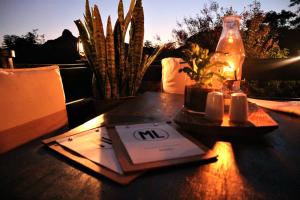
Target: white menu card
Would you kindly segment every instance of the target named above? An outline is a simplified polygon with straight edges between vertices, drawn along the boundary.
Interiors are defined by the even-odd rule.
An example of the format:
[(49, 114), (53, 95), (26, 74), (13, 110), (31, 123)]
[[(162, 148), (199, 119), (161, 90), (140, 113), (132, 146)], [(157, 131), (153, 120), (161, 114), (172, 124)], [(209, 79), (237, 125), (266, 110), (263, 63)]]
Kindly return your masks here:
[(166, 160), (186, 157), (200, 155), (205, 152), (198, 146), (183, 136), (172, 127), (165, 123), (146, 123), (148, 124), (124, 125), (120, 126), (116, 126), (116, 130), (129, 155), (131, 160), (134, 164), (138, 164)]
[(116, 157), (115, 153), (112, 146), (112, 142), (108, 135), (106, 127), (101, 127), (94, 129), (90, 130), (77, 134), (73, 136), (56, 140), (59, 144), (72, 150), (83, 156), (88, 159), (105, 167), (120, 174), (123, 174), (123, 172)]

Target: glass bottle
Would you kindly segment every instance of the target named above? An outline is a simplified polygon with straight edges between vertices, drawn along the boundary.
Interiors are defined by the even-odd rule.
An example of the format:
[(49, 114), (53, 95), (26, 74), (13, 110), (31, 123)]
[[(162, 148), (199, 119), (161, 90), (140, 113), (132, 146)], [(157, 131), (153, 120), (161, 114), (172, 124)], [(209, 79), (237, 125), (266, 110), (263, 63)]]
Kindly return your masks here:
[(216, 50), (216, 52), (220, 53), (224, 56), (221, 56), (220, 61), (224, 61), (228, 63), (230, 65), (228, 66), (223, 67), (223, 77), (224, 75), (227, 80), (235, 80), (240, 81), (242, 77), (242, 66), (245, 58), (245, 54), (244, 47), (241, 35), (239, 30), (241, 17), (239, 16), (230, 15), (232, 16), (225, 16), (223, 19), (223, 28)]
[(226, 80), (223, 85), (222, 91), (224, 95), (225, 112), (228, 112), (231, 99), (231, 93), (240, 91), (240, 83), (242, 76), (242, 66), (245, 58), (245, 54), (244, 47), (241, 35), (239, 30), (241, 17), (232, 15), (230, 16), (225, 16), (223, 19), (223, 28), (216, 50), (216, 54), (215, 58), (219, 61), (223, 62), (227, 62), (228, 66), (223, 66), (222, 74)]

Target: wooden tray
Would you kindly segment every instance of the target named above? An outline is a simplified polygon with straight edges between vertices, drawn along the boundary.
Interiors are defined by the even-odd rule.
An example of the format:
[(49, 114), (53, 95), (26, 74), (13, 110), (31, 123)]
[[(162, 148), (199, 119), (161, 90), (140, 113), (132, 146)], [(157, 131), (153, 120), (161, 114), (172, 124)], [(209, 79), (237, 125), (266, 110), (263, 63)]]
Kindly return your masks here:
[(267, 114), (263, 109), (259, 107), (255, 104), (249, 103), (249, 111), (248, 122), (244, 123), (236, 123), (230, 122), (228, 113), (225, 113), (224, 117), (222, 122), (213, 122), (205, 118), (204, 114), (193, 112), (188, 111), (187, 109), (183, 108), (177, 113), (174, 119), (174, 122), (179, 125), (183, 129), (195, 133), (210, 135), (225, 136), (248, 136), (252, 137), (253, 136), (262, 135), (270, 132), (278, 128), (278, 123), (272, 119), (272, 117)]

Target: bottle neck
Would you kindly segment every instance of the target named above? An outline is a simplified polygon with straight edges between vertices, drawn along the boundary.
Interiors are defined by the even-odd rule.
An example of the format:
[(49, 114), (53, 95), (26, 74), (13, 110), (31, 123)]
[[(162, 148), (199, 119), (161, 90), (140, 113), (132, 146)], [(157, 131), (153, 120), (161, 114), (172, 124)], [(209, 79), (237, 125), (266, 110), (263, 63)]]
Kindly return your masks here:
[(222, 33), (220, 39), (221, 40), (229, 45), (231, 44), (238, 43), (236, 42), (240, 43), (242, 39), (241, 38), (240, 32), (239, 29), (239, 21), (237, 20), (228, 20), (223, 22), (223, 28)]
[(224, 28), (227, 29), (235, 29), (239, 30), (239, 26), (240, 26), (239, 20), (224, 20), (223, 25)]

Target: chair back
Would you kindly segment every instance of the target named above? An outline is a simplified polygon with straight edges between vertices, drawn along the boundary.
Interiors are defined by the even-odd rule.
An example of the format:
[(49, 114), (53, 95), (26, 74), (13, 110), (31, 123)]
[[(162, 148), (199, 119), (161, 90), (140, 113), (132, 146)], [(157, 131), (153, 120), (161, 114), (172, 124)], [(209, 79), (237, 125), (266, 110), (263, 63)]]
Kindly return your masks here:
[(58, 66), (47, 66), (49, 67), (44, 67), (21, 69), (0, 69), (0, 149), (0, 153), (8, 151), (16, 147), (43, 135), (54, 131), (67, 125), (68, 121), (65, 102), (65, 97), (61, 78)]

